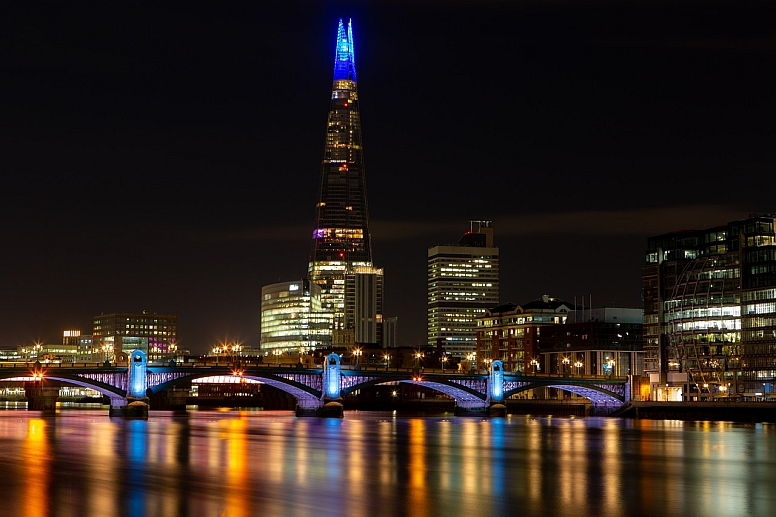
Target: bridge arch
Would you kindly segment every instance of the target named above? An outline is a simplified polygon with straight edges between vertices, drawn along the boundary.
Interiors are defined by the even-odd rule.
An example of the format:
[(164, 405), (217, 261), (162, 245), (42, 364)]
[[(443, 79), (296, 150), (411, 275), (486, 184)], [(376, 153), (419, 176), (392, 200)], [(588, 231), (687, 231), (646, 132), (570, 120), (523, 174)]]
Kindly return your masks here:
[[(111, 405), (118, 404), (125, 399), (125, 390), (107, 383), (70, 374), (65, 374), (58, 372), (54, 374), (47, 370), (45, 379), (58, 381), (77, 386), (94, 390), (110, 399)], [(25, 377), (29, 377), (29, 374), (21, 374), (17, 373), (12, 375), (3, 375), (0, 380), (12, 378)]]
[[(320, 406), (321, 391), (292, 378), (267, 372), (245, 372), (240, 378), (257, 381), (279, 389), (295, 397), (300, 407), (309, 408)], [(184, 373), (173, 376), (164, 381), (148, 387), (149, 395), (156, 394), (179, 385), (188, 383), (194, 380), (204, 378), (222, 375), (229, 376), (233, 374), (231, 369), (225, 369), (221, 371), (215, 371), (211, 370), (200, 372)], [(304, 376), (319, 377), (315, 372), (305, 372)]]
[(619, 405), (626, 401), (624, 388), (622, 394), (599, 385), (587, 383), (559, 382), (550, 380), (548, 381), (530, 382), (518, 387), (505, 392), (504, 398), (508, 398), (516, 394), (527, 391), (540, 388), (553, 388), (567, 391), (586, 398), (596, 405)]
[(390, 378), (370, 378), (366, 381), (355, 383), (341, 390), (342, 395), (346, 395), (365, 388), (398, 382), (404, 384), (412, 384), (427, 387), (449, 396), (453, 398), (458, 406), (463, 407), (468, 407), (481, 406), (485, 404), (487, 395), (471, 387), (455, 382), (443, 379), (434, 379), (426, 378), (418, 380), (408, 373), (404, 378), (397, 378), (395, 375)]

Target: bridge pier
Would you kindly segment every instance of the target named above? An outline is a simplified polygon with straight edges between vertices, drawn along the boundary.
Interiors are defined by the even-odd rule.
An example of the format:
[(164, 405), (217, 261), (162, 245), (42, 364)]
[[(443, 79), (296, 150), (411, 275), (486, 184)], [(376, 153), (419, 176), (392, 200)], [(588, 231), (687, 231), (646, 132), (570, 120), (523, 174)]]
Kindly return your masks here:
[(147, 397), (142, 398), (128, 397), (125, 399), (111, 399), (111, 404), (109, 412), (109, 417), (136, 418), (147, 419), (149, 406)]
[(343, 418), (344, 414), (344, 409), (340, 398), (335, 400), (327, 399), (308, 399), (299, 397), (295, 413), (297, 417), (313, 417), (336, 418)]
[(56, 407), (56, 401), (59, 396), (60, 388), (43, 386), (40, 382), (25, 382), (25, 394), (28, 404), (28, 410), (55, 411)]

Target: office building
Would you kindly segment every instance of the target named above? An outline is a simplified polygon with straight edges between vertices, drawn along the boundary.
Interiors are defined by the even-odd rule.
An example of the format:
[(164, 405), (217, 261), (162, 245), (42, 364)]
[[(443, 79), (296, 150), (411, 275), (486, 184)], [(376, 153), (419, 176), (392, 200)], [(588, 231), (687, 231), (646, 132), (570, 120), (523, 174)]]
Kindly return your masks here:
[(345, 274), (345, 328), (353, 330), (353, 338), (356, 345), (376, 345), (382, 343), (382, 330), (383, 270), (373, 267), (361, 266), (352, 268)]
[(427, 258), (427, 296), (428, 346), (441, 347), (451, 356), (462, 358), (476, 351), (476, 318), (485, 315), (486, 309), (499, 305), (499, 251), (493, 242), (493, 229), (491, 221), (471, 220), (467, 230), (456, 245), (437, 245), (429, 248)]
[(546, 327), (541, 329), (541, 337), (539, 346), (540, 362), (545, 373), (581, 375), (609, 375), (622, 376), (643, 374), (643, 313), (642, 309), (606, 307), (593, 309), (573, 311), (569, 313), (565, 324)]
[(708, 229), (675, 232), (648, 238), (643, 271), (645, 372), (650, 374), (651, 400), (710, 400), (731, 397), (756, 400), (772, 396), (776, 379), (776, 238), (773, 214), (757, 215)]
[(355, 324), (355, 320), (346, 321), (346, 275), (358, 268), (373, 266), (370, 235), (359, 105), (354, 55), (354, 47), (351, 22), (346, 27), (340, 19), (337, 34), (332, 92), (327, 124), (318, 201), (315, 209), (316, 217), (316, 226), (313, 232), (312, 248), (308, 270), (308, 278), (321, 288), (321, 301), (323, 310), (332, 314), (334, 331), (349, 330), (355, 332), (355, 328), (346, 325)]
[(111, 360), (121, 353), (129, 353), (135, 350), (140, 350), (146, 353), (149, 361), (167, 360), (177, 352), (177, 330), (178, 326), (177, 315), (153, 313), (144, 311), (140, 313), (119, 313), (101, 314), (93, 318), (93, 327), (92, 338), (93, 346), (101, 350), (104, 354), (107, 360)]
[(261, 340), (260, 347), (263, 352), (274, 351), (298, 353), (331, 346), (332, 332), (331, 313), (321, 311), (321, 287), (307, 279), (301, 279), (296, 281), (276, 283), (262, 287), (261, 318)]

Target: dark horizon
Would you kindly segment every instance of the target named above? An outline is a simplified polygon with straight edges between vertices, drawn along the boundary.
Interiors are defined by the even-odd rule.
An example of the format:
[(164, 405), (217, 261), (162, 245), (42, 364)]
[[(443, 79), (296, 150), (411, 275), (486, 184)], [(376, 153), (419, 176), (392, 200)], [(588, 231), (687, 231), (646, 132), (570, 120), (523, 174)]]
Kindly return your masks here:
[(92, 317), (101, 313), (146, 311), (178, 314), (180, 346), (201, 354), (221, 338), (258, 346), (261, 286), (306, 277), (331, 84), (337, 18), (353, 19), (374, 265), (385, 269), (385, 316), (398, 316), (400, 344), (425, 344), (426, 248), (439, 242), (457, 242), (469, 219), (491, 219), (501, 259), (501, 302), (524, 303), (546, 294), (573, 302), (574, 296), (592, 296), (593, 306), (641, 307), (640, 276), (647, 237), (677, 230), (713, 227), (757, 213), (776, 213), (772, 175), (776, 161), (772, 120), (776, 106), (766, 74), (776, 55), (776, 8), (769, 2), (565, 2), (345, 2), (216, 7), (212, 4), (173, 6), (37, 6), (15, 3), (3, 18), (1, 107), (6, 177), (2, 222), (4, 235), (0, 350), (40, 341), (61, 342), (62, 331), (75, 328), (90, 334)]

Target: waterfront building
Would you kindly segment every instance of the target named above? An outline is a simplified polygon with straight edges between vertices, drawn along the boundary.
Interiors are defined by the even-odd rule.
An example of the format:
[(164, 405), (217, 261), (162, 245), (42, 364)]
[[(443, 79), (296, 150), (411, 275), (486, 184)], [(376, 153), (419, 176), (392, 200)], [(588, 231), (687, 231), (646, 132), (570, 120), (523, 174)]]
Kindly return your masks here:
[(485, 315), (487, 309), (499, 304), (499, 249), (494, 245), (492, 221), (470, 220), (468, 229), (456, 245), (438, 245), (430, 247), (427, 254), (427, 321), (428, 325), (427, 346), (443, 348), (449, 356), (463, 358), (476, 351), (476, 318)]
[[(373, 268), (361, 129), (359, 96), (357, 88), (352, 27), (350, 22), (345, 26), (340, 19), (337, 34), (332, 91), (327, 123), (318, 200), (315, 210), (316, 224), (312, 237), (312, 247), (308, 269), (308, 278), (321, 288), (322, 311), (332, 313), (333, 331), (352, 331), (341, 335), (356, 335), (356, 322), (366, 323), (355, 318), (355, 307), (372, 305), (369, 309), (375, 319), (382, 309), (374, 305), (374, 293), (369, 293), (367, 300), (346, 301), (347, 292), (346, 277), (365, 268)], [(372, 334), (377, 331), (374, 321), (358, 330), (359, 336), (364, 332), (365, 339), (372, 340)], [(362, 291), (351, 288), (351, 294), (358, 296)], [(378, 280), (362, 277), (363, 282), (371, 283)], [(347, 306), (351, 312), (348, 320)]]
[(547, 365), (541, 363), (539, 339), (541, 328), (551, 325), (560, 325), (566, 323), (568, 315), (573, 309), (573, 305), (547, 295), (543, 295), (537, 299), (522, 305), (510, 303), (486, 309), (482, 315), (475, 318), (476, 330), (476, 355), (470, 360), (475, 359), (477, 368), (487, 367), (488, 363), (500, 359), (507, 371), (515, 371), (526, 374), (543, 372), (549, 369)]
[(261, 318), (261, 337), (260, 348), (263, 353), (276, 351), (298, 353), (301, 349), (305, 352), (319, 348), (325, 348), (331, 346), (332, 332), (332, 313), (322, 311), (321, 302), (321, 287), (307, 279), (301, 279), (295, 281), (275, 283), (262, 287)]
[(93, 347), (92, 335), (82, 335), (80, 330), (65, 330), (63, 333), (63, 346), (67, 348), (75, 348), (76, 352), (73, 360), (80, 363), (85, 362), (96, 362), (101, 360), (97, 354), (97, 350)]
[(758, 215), (703, 230), (679, 231), (648, 238), (643, 271), (645, 372), (650, 374), (651, 400), (706, 400), (731, 397), (756, 400), (772, 396), (776, 379), (776, 237), (773, 214)]
[(553, 325), (541, 329), (541, 338), (539, 342), (540, 360), (545, 373), (572, 375), (612, 375), (617, 376), (634, 375), (643, 376), (643, 313), (642, 309), (606, 307), (588, 310), (578, 310), (570, 312), (564, 325)]
[(129, 353), (135, 350), (140, 350), (146, 353), (149, 361), (155, 361), (168, 359), (177, 353), (177, 336), (178, 322), (177, 315), (155, 313), (144, 311), (140, 313), (123, 312), (119, 313), (101, 314), (93, 317), (93, 330), (92, 335), (93, 345), (101, 350), (105, 356), (106, 360), (111, 360), (121, 353)]

